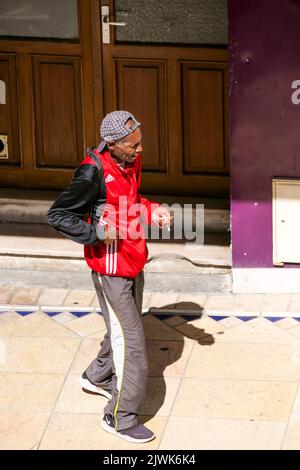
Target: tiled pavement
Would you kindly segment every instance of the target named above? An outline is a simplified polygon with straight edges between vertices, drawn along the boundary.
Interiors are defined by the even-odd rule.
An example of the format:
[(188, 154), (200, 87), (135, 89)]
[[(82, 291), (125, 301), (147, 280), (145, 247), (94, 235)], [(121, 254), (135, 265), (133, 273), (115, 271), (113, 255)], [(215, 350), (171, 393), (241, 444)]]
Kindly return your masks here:
[[(192, 310), (197, 309), (206, 314), (214, 314), (234, 316), (253, 315), (292, 317), (300, 315), (300, 294), (199, 294), (167, 292), (146, 293), (144, 297), (144, 310), (152, 307), (168, 309), (174, 307), (177, 311), (184, 310)], [(35, 287), (24, 288), (4, 286), (0, 280), (0, 306), (2, 310), (7, 307), (11, 310), (29, 306), (29, 310), (42, 309), (66, 310), (66, 311), (82, 309), (88, 311), (94, 311), (99, 307), (94, 291), (87, 290), (50, 289)]]
[(125, 442), (103, 431), (99, 423), (106, 400), (102, 397), (82, 392), (78, 382), (81, 373), (97, 353), (105, 329), (104, 322), (91, 291), (78, 291), (27, 289), (8, 289), (2, 286), (0, 293), (0, 375), (1, 386), (0, 407), (0, 449), (103, 449), (107, 450), (128, 449), (300, 449), (300, 308), (299, 295), (210, 295), (146, 294), (143, 318), (150, 366), (147, 397), (140, 418), (156, 433), (157, 438), (150, 443), (138, 446)]

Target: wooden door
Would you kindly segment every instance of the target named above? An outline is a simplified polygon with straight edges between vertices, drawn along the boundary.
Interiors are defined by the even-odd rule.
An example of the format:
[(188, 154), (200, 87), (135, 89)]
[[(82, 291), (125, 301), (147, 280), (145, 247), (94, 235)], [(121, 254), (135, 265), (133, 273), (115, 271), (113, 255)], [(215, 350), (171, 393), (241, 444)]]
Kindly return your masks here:
[[(104, 107), (105, 113), (118, 109), (126, 109), (133, 113), (142, 123), (143, 145), (143, 171), (142, 188), (145, 193), (218, 197), (229, 196), (227, 122), (227, 47), (180, 44), (176, 43), (178, 36), (180, 41), (186, 41), (182, 28), (175, 31), (174, 36), (166, 40), (176, 41), (171, 44), (162, 43), (163, 37), (157, 39), (150, 34), (149, 42), (143, 43), (143, 34), (147, 35), (147, 30), (139, 31), (140, 37), (135, 37), (137, 27), (133, 27), (126, 35), (126, 28), (130, 21), (140, 27), (141, 17), (149, 17), (151, 10), (142, 12), (141, 3), (133, 0), (120, 2), (103, 0), (102, 5), (109, 6), (109, 17), (102, 18), (102, 44)], [(199, 1), (190, 0), (189, 2), (176, 2), (185, 5), (187, 15), (199, 14)], [(109, 26), (109, 43), (105, 34), (103, 21), (108, 20), (112, 22), (125, 22), (125, 26)], [(167, 12), (158, 8), (159, 1), (145, 2), (145, 9), (157, 7), (156, 18)], [(169, 8), (168, 15), (176, 14), (172, 19), (173, 26), (180, 17)]]
[(45, 189), (63, 189), (69, 182), (76, 167), (84, 157), (86, 147), (99, 143), (99, 123), (103, 115), (101, 83), (101, 63), (99, 55), (100, 43), (100, 17), (98, 0), (71, 0), (64, 2), (57, 0), (1, 0), (0, 5), (0, 80), (4, 89), (0, 103), (0, 149), (2, 134), (7, 140), (8, 153), (0, 156), (0, 187), (9, 187)]

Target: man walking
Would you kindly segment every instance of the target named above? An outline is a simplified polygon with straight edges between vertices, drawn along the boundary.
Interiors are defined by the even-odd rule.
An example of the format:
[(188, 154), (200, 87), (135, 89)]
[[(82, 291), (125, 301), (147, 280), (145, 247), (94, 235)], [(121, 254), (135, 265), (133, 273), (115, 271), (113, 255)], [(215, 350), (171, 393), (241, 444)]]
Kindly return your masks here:
[[(148, 254), (141, 218), (149, 224), (154, 223), (162, 226), (171, 222), (171, 216), (167, 209), (149, 201), (138, 194), (141, 177), (141, 165), (142, 137), (139, 123), (132, 114), (126, 111), (117, 111), (107, 114), (101, 124), (100, 130), (102, 141), (98, 149), (90, 151), (77, 170), (70, 185), (53, 204), (48, 213), (48, 223), (74, 241), (84, 244), (85, 259), (92, 271), (92, 277), (107, 330), (98, 355), (82, 375), (80, 382), (84, 389), (103, 395), (109, 400), (105, 408), (102, 426), (104, 430), (132, 442), (145, 443), (155, 438), (155, 434), (137, 421), (138, 412), (145, 398), (148, 366), (144, 334), (141, 318), (144, 279), (143, 270)], [(85, 222), (85, 216), (88, 212), (89, 218)]]

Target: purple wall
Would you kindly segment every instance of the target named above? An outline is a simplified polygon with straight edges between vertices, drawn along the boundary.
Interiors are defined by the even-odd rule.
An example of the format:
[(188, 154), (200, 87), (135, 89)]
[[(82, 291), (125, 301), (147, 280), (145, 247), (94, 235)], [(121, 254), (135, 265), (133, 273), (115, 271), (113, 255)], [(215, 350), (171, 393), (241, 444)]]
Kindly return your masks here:
[(272, 267), (272, 177), (300, 177), (300, 106), (292, 103), (291, 96), (294, 91), (291, 87), (293, 81), (300, 80), (300, 0), (229, 0), (230, 72), (230, 143), (231, 165), (231, 208), (233, 267)]

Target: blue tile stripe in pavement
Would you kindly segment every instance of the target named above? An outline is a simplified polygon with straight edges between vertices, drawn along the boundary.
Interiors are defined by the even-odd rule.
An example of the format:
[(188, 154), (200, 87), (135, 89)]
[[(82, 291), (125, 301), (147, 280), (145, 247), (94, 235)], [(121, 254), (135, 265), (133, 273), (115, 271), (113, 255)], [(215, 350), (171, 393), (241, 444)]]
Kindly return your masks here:
[(80, 311), (71, 311), (70, 313), (78, 318), (82, 317), (92, 312)]
[(186, 315), (182, 314), (184, 315), (179, 315), (185, 319), (185, 320), (190, 321), (197, 319), (200, 319), (201, 317), (201, 315)]
[[(85, 311), (59, 310), (55, 311), (51, 310), (42, 310), (43, 313), (50, 317), (53, 317), (60, 314), (65, 313), (71, 313), (75, 317), (79, 318), (89, 314), (92, 313), (96, 313), (102, 316), (102, 312), (98, 310), (98, 311), (95, 312), (91, 310)], [(27, 310), (21, 309), (13, 310), (3, 309), (5, 308), (1, 309), (0, 310), (0, 316), (11, 311), (15, 312), (21, 316), (26, 316), (37, 312), (38, 310)]]
[(80, 318), (87, 315), (91, 313), (96, 313), (100, 315), (102, 315), (102, 312), (98, 311), (94, 312), (95, 311), (79, 311), (81, 310), (75, 311), (71, 311), (67, 310), (61, 311), (53, 311), (43, 310), (43, 314), (44, 313), (51, 317), (59, 314), (66, 313), (70, 313), (75, 316), (75, 317)]
[(22, 316), (26, 316), (31, 314), (35, 312), (34, 311), (22, 310), (16, 310), (16, 314), (17, 313)]
[[(50, 317), (53, 317), (60, 314), (68, 312), (78, 318), (88, 315), (90, 313), (96, 313), (102, 316), (102, 313), (99, 309), (83, 311), (79, 310), (46, 310), (46, 309), (42, 311)], [(257, 315), (241, 315), (237, 316), (233, 315), (206, 315), (216, 321), (220, 321), (224, 319), (231, 318), (237, 318), (243, 321), (243, 322), (247, 322), (256, 318), (261, 317)], [(293, 319), (300, 323), (300, 316), (287, 316), (289, 317), (281, 316), (263, 316), (262, 317), (274, 323), (287, 318)], [(178, 315), (178, 313), (154, 313), (148, 312), (156, 318), (160, 320), (165, 320)], [(36, 312), (38, 310), (31, 310), (27, 308), (26, 309), (18, 308), (15, 312), (21, 316), (25, 317), (26, 316)], [(183, 318), (187, 321), (190, 321), (202, 318), (197, 312), (195, 315), (191, 314), (179, 314), (179, 316)], [(4, 308), (0, 308), (0, 315), (11, 311)]]
[(209, 315), (209, 317), (217, 321), (218, 321), (228, 318), (228, 316), (227, 315), (223, 316), (215, 315)]
[(61, 311), (51, 311), (43, 310), (43, 314), (44, 313), (51, 317), (55, 316), (62, 313)]
[(265, 316), (267, 317), (263, 317), (272, 322), (275, 322), (285, 319), (285, 317), (275, 317)]
[[(207, 315), (208, 317), (218, 321), (229, 318), (237, 318), (243, 321), (243, 322), (247, 322), (254, 319), (259, 318), (260, 316), (252, 316), (254, 315), (249, 316), (243, 315), (244, 316), (222, 315)], [(299, 322), (300, 324), (300, 317), (274, 317), (270, 316), (264, 317), (262, 315), (262, 318), (264, 318), (272, 322), (276, 322), (282, 320), (286, 318), (290, 318), (295, 320)], [(201, 318), (201, 316), (197, 315), (188, 315), (180, 314), (180, 317), (184, 318), (186, 321), (190, 321)], [(152, 315), (161, 320), (165, 319), (170, 318), (177, 315), (171, 314), (173, 315), (158, 314), (154, 314)]]
[(258, 317), (259, 316), (237, 316), (237, 318), (241, 320), (246, 322), (254, 319)]

